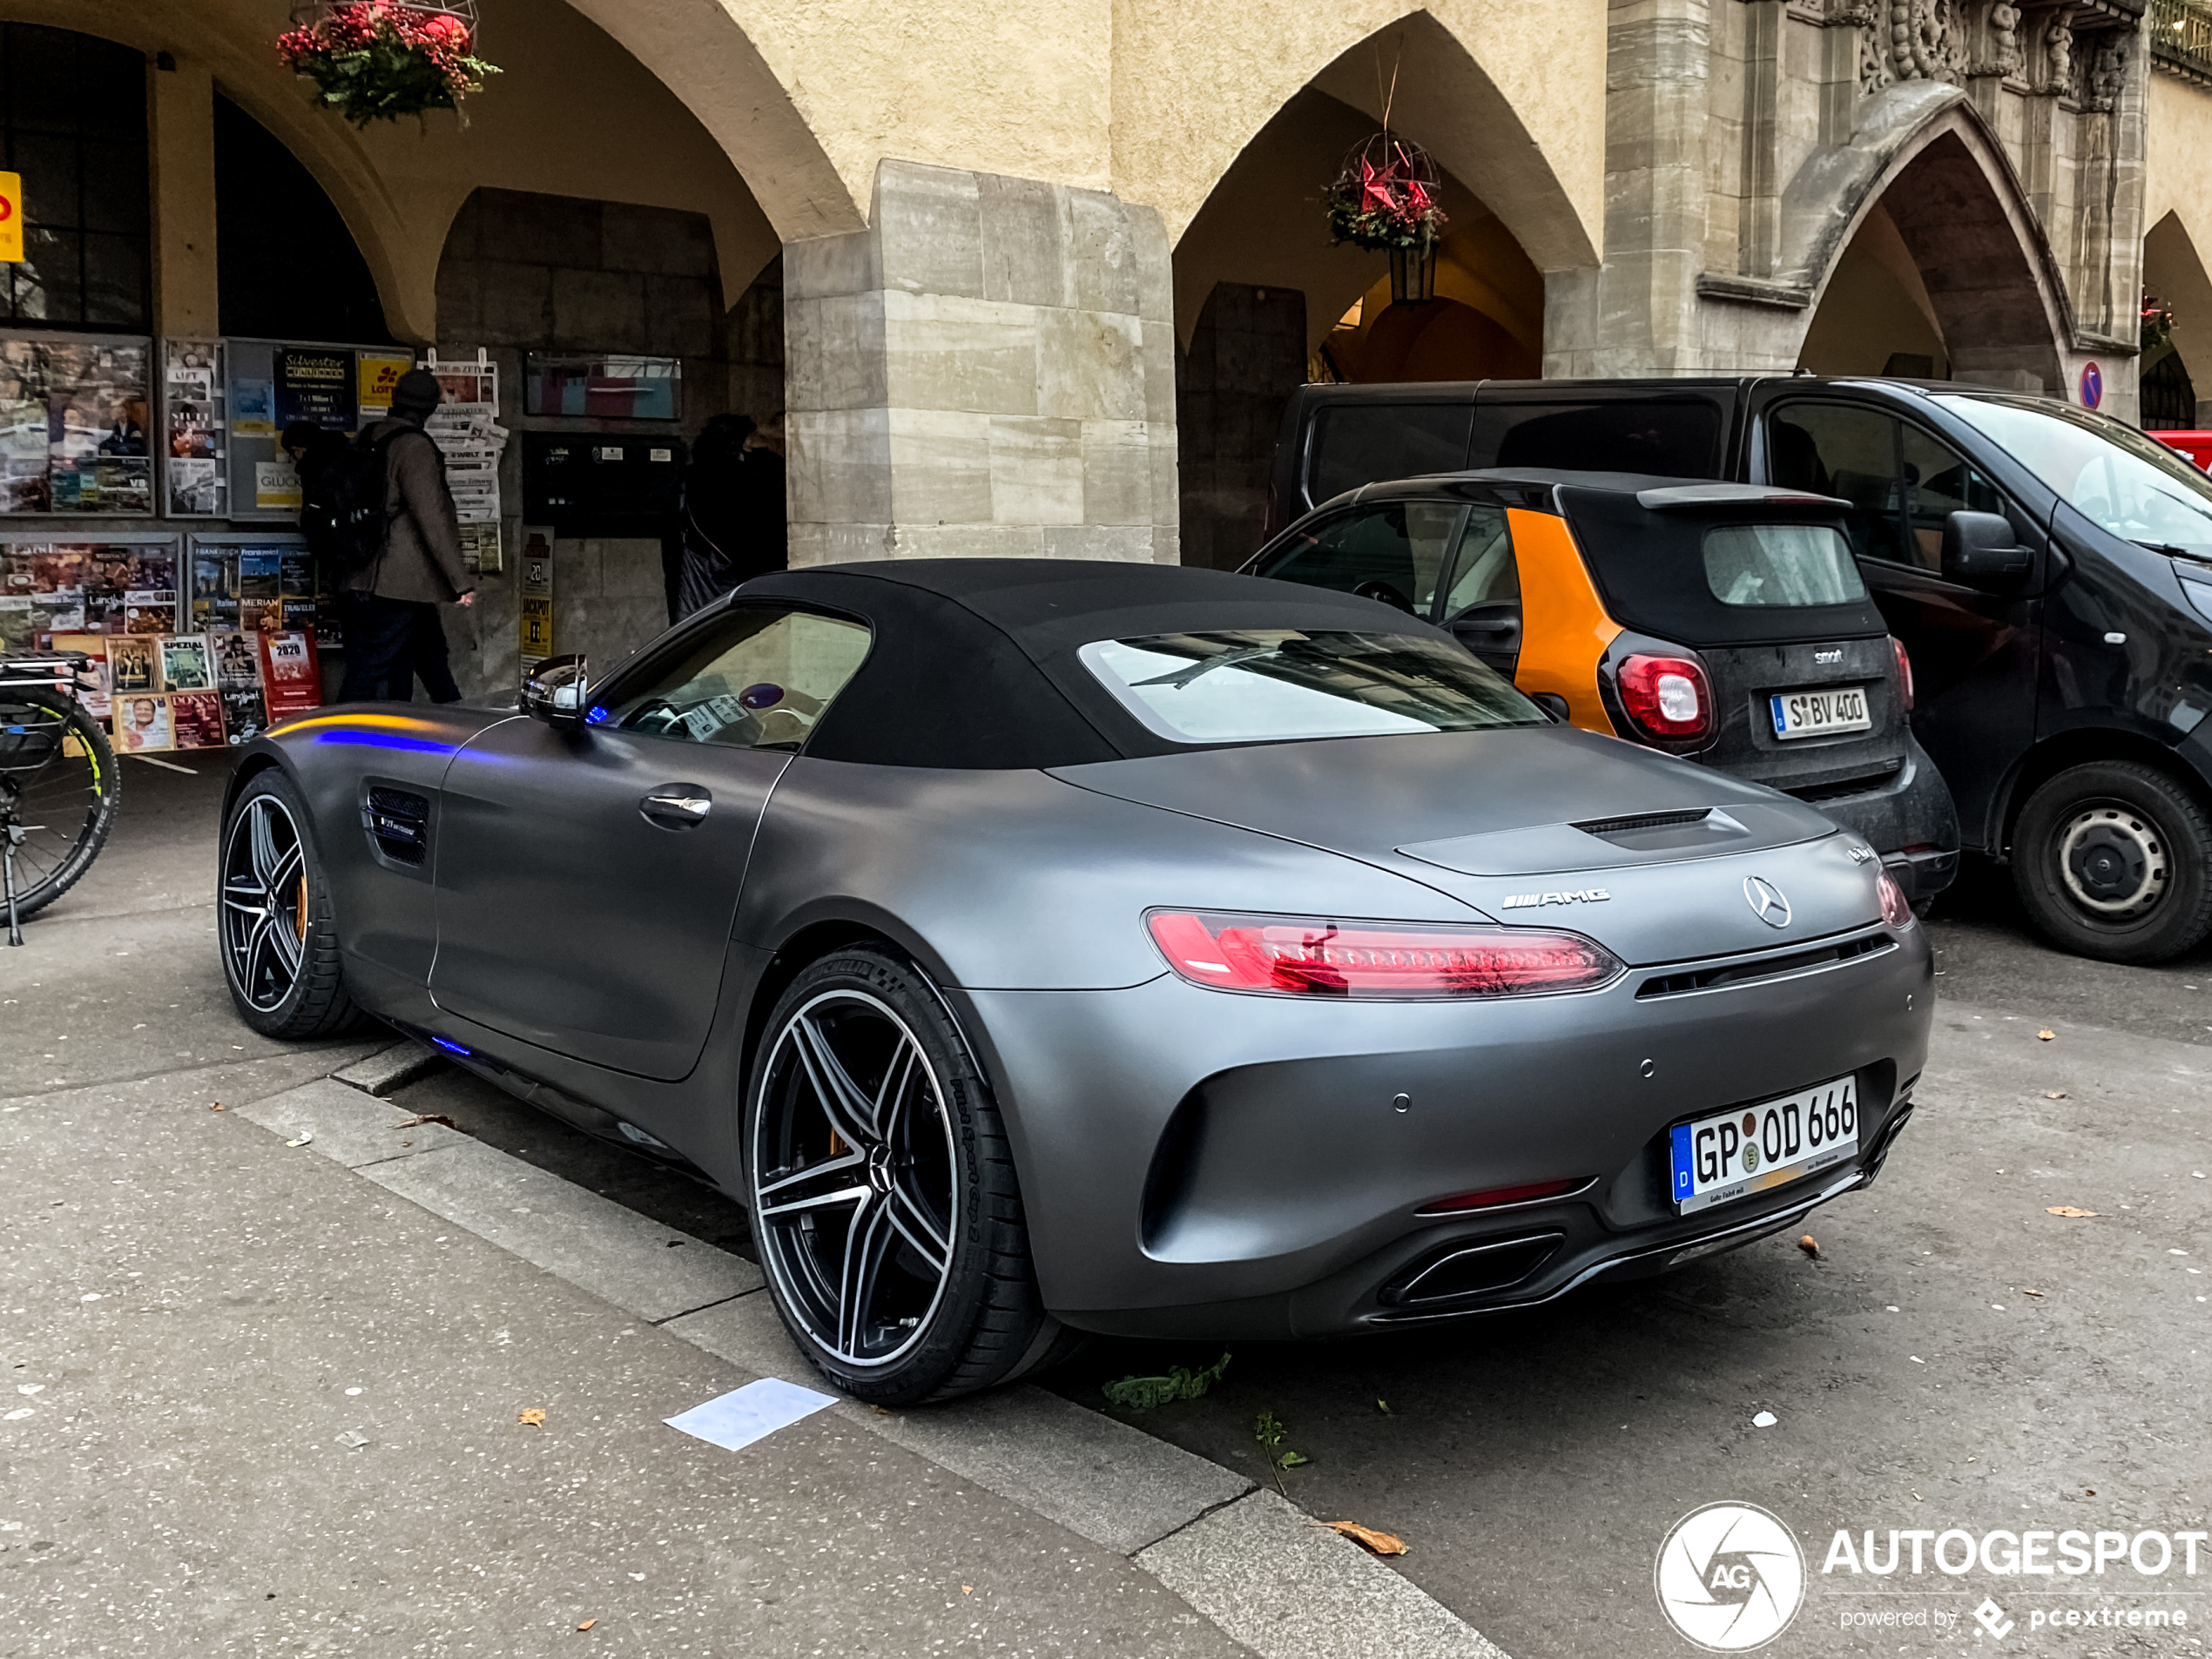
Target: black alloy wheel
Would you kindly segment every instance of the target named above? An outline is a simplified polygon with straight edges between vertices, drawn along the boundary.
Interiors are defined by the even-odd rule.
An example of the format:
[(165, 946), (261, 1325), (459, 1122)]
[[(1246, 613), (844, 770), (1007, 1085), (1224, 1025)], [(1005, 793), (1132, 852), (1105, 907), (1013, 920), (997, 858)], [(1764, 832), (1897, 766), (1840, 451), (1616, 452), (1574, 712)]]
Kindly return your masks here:
[(0, 692), (0, 826), (12, 819), (24, 833), (13, 860), (17, 917), (26, 920), (66, 891), (85, 873), (105, 843), (120, 802), (120, 777), (106, 732), (74, 698), (64, 694), (10, 690)]
[(2162, 961), (2191, 949), (2212, 933), (2212, 821), (2195, 798), (2172, 779), (2150, 766), (2131, 762), (2100, 762), (2074, 767), (2045, 782), (2030, 796), (2017, 821), (2012, 846), (2016, 889), (2033, 921), (2053, 942), (2077, 954), (2118, 963)]
[(358, 1022), (361, 1016), (344, 988), (329, 891), (310, 833), (307, 807), (283, 773), (270, 769), (252, 779), (233, 805), (222, 837), (219, 896), (219, 934), (225, 975), (239, 1014), (256, 1032), (272, 1038), (298, 1039), (334, 1035)]
[(988, 1388), (1055, 1357), (1060, 1329), (1041, 1306), (1010, 1150), (993, 1096), (947, 1004), (914, 968), (884, 947), (859, 947), (837, 953), (803, 969), (777, 1003), (756, 1055), (745, 1121), (750, 1204), (761, 1264), (779, 1313), (813, 1364), (840, 1390), (877, 1404), (910, 1404)]

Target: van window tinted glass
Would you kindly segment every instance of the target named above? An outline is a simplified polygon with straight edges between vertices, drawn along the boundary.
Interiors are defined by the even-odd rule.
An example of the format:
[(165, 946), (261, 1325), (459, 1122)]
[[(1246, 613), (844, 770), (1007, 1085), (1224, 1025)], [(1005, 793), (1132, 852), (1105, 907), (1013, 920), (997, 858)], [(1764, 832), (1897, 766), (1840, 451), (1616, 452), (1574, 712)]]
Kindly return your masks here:
[(2114, 536), (2148, 545), (2175, 547), (2198, 558), (2212, 558), (2212, 481), (2165, 446), (2107, 417), (2056, 402), (2020, 398), (1943, 395), (1938, 401), (1996, 442), (2083, 515)]
[(1581, 404), (1485, 402), (1476, 408), (1468, 467), (1518, 466), (1623, 471), (1669, 476), (1702, 478), (1718, 475), (1722, 469), (1723, 410), (1712, 401), (1700, 397), (1645, 401), (1614, 401)]
[(1243, 743), (1474, 729), (1545, 723), (1546, 717), (1501, 677), (1442, 638), (1345, 631), (1314, 631), (1235, 630), (1103, 640), (1085, 644), (1077, 654), (1093, 675), (1134, 715), (1161, 737), (1184, 743)]
[(1346, 491), (1368, 483), (1464, 469), (1473, 405), (1463, 402), (1448, 404), (1383, 404), (1325, 406), (1318, 414), (1309, 462), (1307, 488), (1310, 504), (1317, 505)]
[(1707, 531), (1702, 554), (1708, 586), (1716, 598), (1731, 606), (1809, 606), (1851, 604), (1865, 598), (1865, 590), (1847, 542), (1834, 528), (1813, 524), (1725, 525)]
[(1850, 531), (1854, 552), (1896, 563), (1918, 563), (1908, 550), (1904, 527), (1898, 421), (1874, 409), (1837, 403), (1805, 402), (1784, 405), (1766, 421), (1769, 479), (1775, 484), (1840, 498), (1851, 504)]
[(1912, 562), (1932, 571), (1940, 571), (1942, 541), (1948, 515), (1958, 510), (2003, 513), (2002, 499), (1988, 478), (1950, 447), (1909, 422), (1900, 423), (1902, 463), (1909, 536), (1908, 550)]
[(870, 631), (858, 624), (810, 613), (755, 606), (732, 610), (636, 683), (619, 686), (617, 698), (590, 709), (588, 723), (682, 740), (741, 747), (797, 750), (834, 698), (857, 671), (868, 652)]
[(1256, 568), (1255, 574), (1371, 597), (1424, 618), (1431, 615), (1438, 584), (1469, 509), (1453, 502), (1408, 502), (1361, 508), (1332, 516), (1291, 537), (1288, 545)]

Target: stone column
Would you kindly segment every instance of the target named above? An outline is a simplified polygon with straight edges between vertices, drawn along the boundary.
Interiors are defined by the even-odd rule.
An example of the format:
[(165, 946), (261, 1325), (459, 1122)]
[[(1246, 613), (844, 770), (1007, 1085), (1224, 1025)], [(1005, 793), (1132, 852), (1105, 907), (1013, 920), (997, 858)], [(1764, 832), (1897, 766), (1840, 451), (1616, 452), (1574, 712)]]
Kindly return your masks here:
[(1100, 192), (887, 160), (879, 167), (868, 229), (786, 246), (785, 307), (791, 563), (793, 566), (881, 556), (1090, 556), (1175, 563), (1178, 558), (1175, 362), (1170, 247), (1159, 214)]
[(175, 66), (151, 68), (150, 137), (153, 232), (154, 320), (158, 333), (176, 336), (212, 336), (219, 332), (212, 80), (206, 66), (170, 59)]

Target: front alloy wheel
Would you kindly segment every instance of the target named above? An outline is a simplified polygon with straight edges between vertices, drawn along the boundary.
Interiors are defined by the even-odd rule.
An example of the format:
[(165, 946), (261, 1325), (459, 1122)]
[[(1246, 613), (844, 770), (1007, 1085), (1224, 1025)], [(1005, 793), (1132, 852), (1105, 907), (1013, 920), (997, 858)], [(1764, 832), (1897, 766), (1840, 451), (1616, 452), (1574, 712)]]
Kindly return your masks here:
[(2012, 843), (2016, 887), (2031, 918), (2053, 941), (2078, 954), (2114, 961), (2139, 963), (2163, 961), (2195, 947), (2212, 931), (2212, 822), (2195, 799), (2162, 772), (2133, 762), (2100, 762), (2073, 767), (2040, 786), (2021, 810)]
[(238, 1011), (248, 1025), (265, 1036), (294, 1039), (333, 1035), (358, 1022), (357, 1010), (344, 989), (329, 894), (312, 839), (302, 828), (308, 819), (304, 804), (283, 774), (272, 769), (250, 780), (233, 804), (223, 832), (219, 890), (219, 939), (225, 976)]
[(778, 1002), (757, 1054), (746, 1115), (745, 1149), (753, 1225), (762, 1267), (779, 1311), (812, 1362), (840, 1389), (877, 1404), (906, 1404), (961, 1394), (1005, 1380), (1047, 1358), (1058, 1328), (1039, 1302), (1010, 1152), (994, 1100), (948, 1007), (911, 964), (880, 948), (844, 950), (804, 968)]

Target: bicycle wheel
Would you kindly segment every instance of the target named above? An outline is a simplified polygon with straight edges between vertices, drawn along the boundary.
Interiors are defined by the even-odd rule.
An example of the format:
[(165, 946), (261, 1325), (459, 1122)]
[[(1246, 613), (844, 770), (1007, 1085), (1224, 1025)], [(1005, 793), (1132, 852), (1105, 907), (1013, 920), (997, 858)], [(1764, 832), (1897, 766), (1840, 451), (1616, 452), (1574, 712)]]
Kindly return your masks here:
[(89, 867), (108, 837), (119, 801), (120, 775), (107, 735), (78, 703), (63, 693), (0, 688), (0, 826), (12, 819), (25, 833), (13, 860), (17, 914), (28, 918), (65, 892)]

